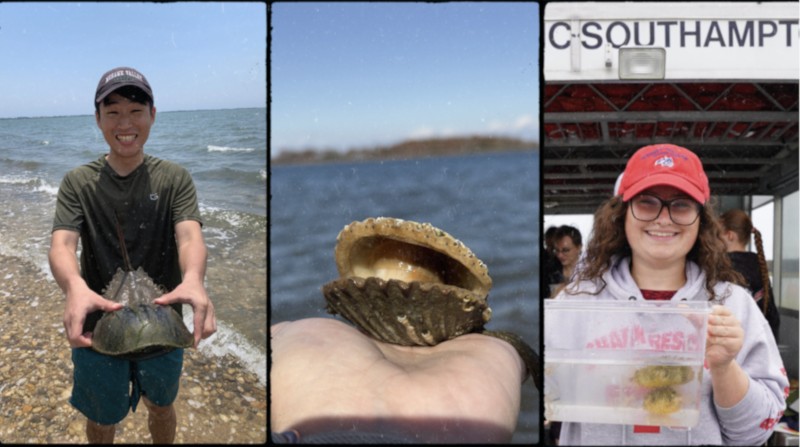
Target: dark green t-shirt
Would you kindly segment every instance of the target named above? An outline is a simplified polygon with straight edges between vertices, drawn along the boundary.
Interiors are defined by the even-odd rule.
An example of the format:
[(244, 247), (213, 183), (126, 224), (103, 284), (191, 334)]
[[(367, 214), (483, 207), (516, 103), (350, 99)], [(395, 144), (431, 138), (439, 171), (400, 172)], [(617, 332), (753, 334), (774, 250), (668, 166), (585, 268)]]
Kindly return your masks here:
[[(53, 230), (64, 229), (80, 232), (81, 250), (80, 264), (82, 276), (93, 291), (101, 294), (118, 268), (125, 268), (116, 228), (116, 216), (119, 215), (131, 264), (134, 270), (141, 266), (155, 282), (170, 291), (179, 285), (182, 279), (174, 230), (175, 224), (184, 220), (201, 221), (194, 184), (188, 171), (179, 165), (147, 155), (142, 165), (125, 177), (119, 176), (108, 164), (104, 155), (95, 161), (79, 167), (66, 174), (59, 187)], [(89, 315), (83, 331), (91, 331), (100, 315), (99, 311)], [(173, 306), (180, 312), (180, 304)]]

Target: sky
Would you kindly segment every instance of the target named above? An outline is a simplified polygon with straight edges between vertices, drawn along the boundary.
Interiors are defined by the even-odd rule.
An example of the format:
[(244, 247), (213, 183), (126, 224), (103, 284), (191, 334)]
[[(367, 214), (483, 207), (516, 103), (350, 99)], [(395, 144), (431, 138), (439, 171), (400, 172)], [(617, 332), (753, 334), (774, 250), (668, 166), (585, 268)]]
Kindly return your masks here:
[(0, 9), (0, 118), (94, 114), (93, 100), (98, 81), (103, 73), (118, 66), (130, 66), (143, 73), (153, 88), (157, 110), (162, 111), (266, 107), (267, 12), (265, 3), (252, 2), (196, 3), (80, 3), (74, 2), (42, 3), (32, 2), (12, 3), (2, 2)]
[(271, 5), (270, 82), (271, 116), (271, 147), (274, 154), (287, 150), (326, 149), (344, 150), (397, 143), (408, 139), (471, 135), (490, 135), (516, 137), (531, 141), (538, 140), (539, 102), (539, 5), (535, 3), (462, 2), (440, 3), (308, 3), (278, 2)]

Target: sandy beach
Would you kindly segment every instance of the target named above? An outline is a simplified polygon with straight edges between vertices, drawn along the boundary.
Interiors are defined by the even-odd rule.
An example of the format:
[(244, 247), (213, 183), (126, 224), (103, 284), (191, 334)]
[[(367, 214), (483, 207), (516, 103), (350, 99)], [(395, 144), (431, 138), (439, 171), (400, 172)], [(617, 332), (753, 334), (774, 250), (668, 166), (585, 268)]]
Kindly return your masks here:
[[(18, 258), (0, 256), (0, 312), (4, 316), (0, 325), (0, 443), (86, 443), (85, 418), (68, 403), (72, 385), (72, 362), (62, 323), (64, 295), (54, 282), (50, 281), (32, 264)], [(266, 443), (266, 391), (255, 374), (248, 372), (234, 357), (208, 358), (193, 349), (186, 349), (179, 394), (175, 404), (179, 419), (175, 443)], [(131, 413), (118, 425), (115, 443), (150, 443), (146, 408), (141, 401), (135, 413)]]

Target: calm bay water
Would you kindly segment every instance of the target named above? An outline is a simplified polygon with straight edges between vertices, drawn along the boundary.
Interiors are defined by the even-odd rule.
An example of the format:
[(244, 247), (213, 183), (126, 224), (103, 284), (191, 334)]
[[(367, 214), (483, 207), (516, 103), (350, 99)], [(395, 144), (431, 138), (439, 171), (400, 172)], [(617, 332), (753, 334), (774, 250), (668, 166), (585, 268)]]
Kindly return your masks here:
[[(537, 152), (515, 152), (399, 161), (329, 164), (305, 166), (273, 166), (270, 175), (270, 323), (313, 317), (332, 317), (326, 313), (321, 286), (338, 277), (333, 254), (337, 235), (346, 224), (372, 217), (385, 216), (430, 223), (459, 239), (487, 264), (494, 285), (488, 299), (494, 315), (486, 328), (517, 332), (538, 351), (539, 339), (538, 249), (539, 245), (539, 161)], [(539, 443), (539, 394), (529, 380), (524, 383), (521, 413), (513, 443)]]
[[(206, 287), (215, 307), (219, 332), (200, 344), (200, 351), (212, 357), (229, 353), (236, 356), (265, 383), (266, 379), (266, 157), (266, 108), (201, 111), (159, 112), (145, 148), (145, 153), (178, 163), (188, 169), (196, 184), (204, 224), (203, 231), (209, 251)], [(52, 279), (47, 260), (56, 194), (61, 180), (68, 170), (96, 159), (109, 149), (92, 115), (79, 116), (35, 118), (0, 119), (0, 234), (0, 254), (19, 257), (31, 261)], [(190, 306), (184, 306), (185, 321), (192, 327)]]

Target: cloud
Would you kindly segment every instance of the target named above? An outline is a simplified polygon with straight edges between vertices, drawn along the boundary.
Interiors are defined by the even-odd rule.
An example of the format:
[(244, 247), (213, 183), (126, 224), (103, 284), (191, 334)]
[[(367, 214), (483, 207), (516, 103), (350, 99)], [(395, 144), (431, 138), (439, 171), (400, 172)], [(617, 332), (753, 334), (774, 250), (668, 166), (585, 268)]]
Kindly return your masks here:
[(461, 134), (460, 132), (452, 128), (434, 129), (426, 126), (422, 126), (410, 132), (407, 139), (421, 139), (443, 137), (447, 137), (456, 136)]
[(512, 128), (517, 131), (522, 130), (534, 129), (538, 123), (536, 119), (531, 115), (522, 115), (516, 119), (514, 123)]
[(410, 133), (409, 138), (414, 139), (422, 139), (434, 137), (436, 135), (436, 131), (429, 127), (421, 127), (414, 130)]
[(536, 117), (532, 115), (526, 114), (517, 117), (510, 121), (493, 120), (488, 122), (483, 129), (463, 130), (455, 129), (451, 127), (438, 129), (433, 128), (429, 126), (421, 126), (413, 130), (408, 134), (407, 138), (412, 139), (419, 139), (445, 137), (464, 135), (469, 135), (480, 133), (502, 134), (520, 136), (536, 135), (538, 132), (538, 121)]
[(496, 120), (490, 121), (487, 127), (489, 131), (499, 133), (517, 133), (535, 129), (538, 123), (534, 116), (526, 114), (527, 115), (522, 115), (510, 122)]

